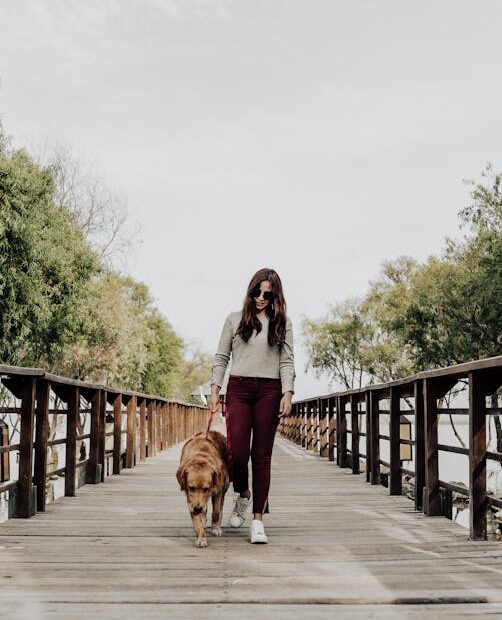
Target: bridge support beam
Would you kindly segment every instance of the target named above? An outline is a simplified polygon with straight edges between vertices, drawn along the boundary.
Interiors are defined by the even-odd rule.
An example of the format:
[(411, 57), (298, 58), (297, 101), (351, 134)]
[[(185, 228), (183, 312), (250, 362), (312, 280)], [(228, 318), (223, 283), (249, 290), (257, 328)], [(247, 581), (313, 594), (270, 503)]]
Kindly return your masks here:
[(414, 398), (415, 420), (415, 496), (414, 500), (415, 506), (415, 510), (420, 511), (424, 509), (423, 501), (425, 482), (425, 444), (424, 415), (423, 382), (419, 380), (414, 382)]
[(390, 437), (390, 463), (389, 486), (389, 491), (390, 495), (401, 495), (402, 491), (402, 479), (401, 472), (400, 449), (400, 393), (398, 387), (390, 387), (390, 409), (389, 413)]
[(359, 432), (358, 409), (358, 398), (353, 393), (350, 398), (351, 414), (351, 440), (352, 462), (352, 474), (359, 474), (360, 470), (359, 465)]
[(346, 397), (340, 396), (337, 399), (337, 427), (338, 439), (337, 443), (338, 465), (343, 468), (347, 466), (347, 434), (346, 413), (345, 409), (346, 405)]
[(379, 397), (377, 392), (371, 390), (370, 395), (370, 435), (369, 439), (371, 456), (370, 483), (374, 485), (380, 484), (380, 463), (379, 436), (380, 432), (379, 415)]

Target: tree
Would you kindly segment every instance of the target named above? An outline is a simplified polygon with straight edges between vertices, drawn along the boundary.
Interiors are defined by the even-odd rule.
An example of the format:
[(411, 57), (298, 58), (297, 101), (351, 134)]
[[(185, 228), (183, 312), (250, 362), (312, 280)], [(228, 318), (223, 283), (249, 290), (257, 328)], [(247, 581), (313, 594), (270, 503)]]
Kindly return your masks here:
[(161, 315), (157, 309), (153, 308), (149, 313), (146, 322), (148, 333), (146, 344), (147, 350), (147, 360), (142, 377), (142, 390), (146, 393), (162, 395), (173, 398), (180, 390), (180, 376), (184, 362), (182, 354), (183, 346), (183, 341), (175, 332), (165, 317)]
[(307, 366), (312, 368), (319, 374), (326, 373), (335, 384), (340, 384), (348, 390), (369, 383), (389, 381), (412, 373), (414, 367), (409, 348), (396, 330), (396, 323), (401, 320), (409, 302), (411, 278), (418, 268), (416, 261), (408, 257), (402, 257), (394, 261), (384, 263), (380, 276), (372, 284), (368, 293), (360, 300), (354, 299), (332, 306), (327, 317), (317, 320), (305, 320), (303, 326), (303, 334), (309, 355)]
[(373, 336), (373, 329), (362, 309), (360, 300), (352, 299), (340, 304), (331, 306), (326, 317), (317, 320), (305, 319), (302, 325), (302, 334), (308, 353), (308, 359), (306, 370), (312, 367), (317, 377), (324, 373), (336, 384), (341, 384), (346, 390), (362, 386), (366, 371), (366, 363), (365, 352)]
[(192, 344), (185, 344), (183, 355), (184, 359), (179, 378), (177, 395), (176, 397), (186, 402), (192, 402), (200, 405), (201, 401), (200, 396), (191, 395), (193, 391), (210, 380), (213, 356), (201, 350), (196, 346)]
[(89, 247), (71, 215), (64, 209), (55, 205), (53, 179), (50, 171), (39, 166), (23, 150), (11, 152), (4, 149), (0, 152), (0, 358), (4, 363), (24, 365), (36, 364), (43, 357), (50, 365), (73, 338), (80, 325), (80, 306), (85, 303), (88, 282), (99, 271), (99, 264), (94, 253)]
[(403, 256), (391, 261), (387, 261), (383, 263), (379, 277), (372, 283), (362, 302), (362, 308), (370, 323), (373, 327), (373, 338), (366, 348), (365, 353), (365, 370), (376, 382), (388, 382), (412, 374), (417, 368), (409, 345), (401, 336), (398, 328), (410, 303), (412, 281), (419, 268), (417, 261), (411, 257)]
[(471, 229), (472, 234), (459, 241), (447, 240), (447, 246), (442, 258), (431, 257), (417, 272), (413, 279), (409, 304), (401, 321), (395, 327), (402, 337), (412, 348), (420, 369), (449, 365), (500, 354), (502, 350), (502, 239), (502, 195), (500, 191), (501, 175), (493, 175), (489, 166), (483, 175), (490, 180), (490, 185), (476, 184), (471, 194), (472, 203), (460, 212), (463, 226)]
[(132, 236), (129, 234), (126, 202), (108, 188), (103, 178), (94, 165), (79, 159), (67, 149), (58, 145), (48, 145), (37, 154), (37, 160), (51, 171), (53, 178), (56, 204), (71, 213), (88, 243), (98, 256), (101, 263), (109, 267), (113, 264), (123, 264), (130, 248)]

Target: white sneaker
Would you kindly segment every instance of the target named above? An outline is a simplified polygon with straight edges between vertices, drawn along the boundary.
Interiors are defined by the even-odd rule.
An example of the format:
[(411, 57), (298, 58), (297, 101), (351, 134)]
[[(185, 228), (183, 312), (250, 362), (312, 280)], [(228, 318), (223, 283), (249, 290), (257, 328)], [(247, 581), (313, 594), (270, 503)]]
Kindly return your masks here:
[(268, 543), (268, 539), (264, 529), (263, 521), (252, 519), (250, 527), (250, 539), (251, 543)]
[(241, 497), (238, 495), (235, 501), (235, 504), (231, 515), (229, 519), (229, 524), (231, 527), (238, 528), (242, 526), (246, 519), (247, 513), (251, 504), (251, 498)]

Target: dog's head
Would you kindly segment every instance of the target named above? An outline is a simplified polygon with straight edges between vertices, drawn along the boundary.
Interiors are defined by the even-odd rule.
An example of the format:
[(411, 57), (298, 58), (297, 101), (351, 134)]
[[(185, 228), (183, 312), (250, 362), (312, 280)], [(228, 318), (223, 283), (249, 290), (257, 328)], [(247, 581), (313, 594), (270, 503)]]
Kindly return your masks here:
[(187, 501), (190, 511), (196, 514), (205, 513), (209, 496), (214, 493), (214, 490), (219, 477), (213, 469), (207, 467), (207, 463), (194, 459), (190, 459), (178, 468), (176, 475), (180, 486), (180, 489), (186, 493)]

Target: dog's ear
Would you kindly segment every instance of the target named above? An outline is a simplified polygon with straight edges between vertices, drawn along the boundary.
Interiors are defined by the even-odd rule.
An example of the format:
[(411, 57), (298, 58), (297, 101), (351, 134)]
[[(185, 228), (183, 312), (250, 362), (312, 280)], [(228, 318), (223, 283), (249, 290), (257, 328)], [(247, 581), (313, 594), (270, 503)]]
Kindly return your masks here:
[(180, 486), (181, 491), (186, 491), (186, 473), (185, 468), (184, 466), (180, 466), (177, 471), (176, 474), (177, 479)]

